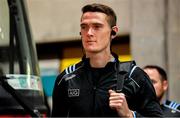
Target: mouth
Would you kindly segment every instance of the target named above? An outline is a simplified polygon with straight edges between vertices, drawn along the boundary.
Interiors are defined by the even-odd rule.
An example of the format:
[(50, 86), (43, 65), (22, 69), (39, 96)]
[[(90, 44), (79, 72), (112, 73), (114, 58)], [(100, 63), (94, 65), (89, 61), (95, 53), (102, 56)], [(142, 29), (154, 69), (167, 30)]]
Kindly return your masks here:
[(95, 42), (97, 41), (91, 38), (90, 38), (85, 41), (87, 42)]
[(95, 41), (88, 41), (85, 43), (89, 44), (93, 44), (97, 42)]
[(86, 41), (89, 42), (97, 42), (95, 41)]

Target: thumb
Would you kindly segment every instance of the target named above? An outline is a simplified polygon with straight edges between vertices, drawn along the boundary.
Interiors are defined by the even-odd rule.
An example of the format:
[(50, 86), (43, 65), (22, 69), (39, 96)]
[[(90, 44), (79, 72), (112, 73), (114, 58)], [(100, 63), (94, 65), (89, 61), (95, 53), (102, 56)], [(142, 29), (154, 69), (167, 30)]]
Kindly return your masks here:
[(111, 89), (107, 91), (110, 93), (108, 94), (115, 93), (115, 91)]

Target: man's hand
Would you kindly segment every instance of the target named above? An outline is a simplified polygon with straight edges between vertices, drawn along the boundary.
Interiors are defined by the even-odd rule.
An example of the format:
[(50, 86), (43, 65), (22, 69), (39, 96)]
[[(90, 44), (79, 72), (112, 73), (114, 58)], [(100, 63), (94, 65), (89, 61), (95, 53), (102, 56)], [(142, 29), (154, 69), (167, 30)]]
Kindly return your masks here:
[(122, 93), (116, 93), (115, 91), (111, 90), (109, 90), (109, 96), (110, 94), (109, 100), (109, 104), (110, 108), (111, 108), (117, 111), (117, 112), (119, 116), (128, 117), (133, 117), (133, 113), (132, 112), (129, 108), (124, 94)]

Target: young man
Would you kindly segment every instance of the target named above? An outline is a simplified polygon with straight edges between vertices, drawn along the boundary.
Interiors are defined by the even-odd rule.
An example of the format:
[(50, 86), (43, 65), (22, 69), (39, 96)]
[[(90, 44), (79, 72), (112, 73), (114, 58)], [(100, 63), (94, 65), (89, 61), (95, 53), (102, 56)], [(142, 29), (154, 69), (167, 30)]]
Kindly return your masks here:
[(165, 94), (168, 89), (168, 86), (167, 75), (165, 71), (165, 70), (158, 66), (154, 65), (148, 65), (144, 67), (144, 71), (148, 74), (152, 82), (155, 89), (156, 95), (161, 105), (161, 107), (163, 111), (165, 117), (180, 117), (180, 104), (177, 103), (173, 101), (165, 100), (165, 102), (163, 98)]
[[(110, 7), (100, 4), (90, 4), (82, 7), (82, 14), (80, 22), (82, 42), (85, 54), (82, 61), (65, 69), (57, 78), (54, 89), (53, 96), (53, 105), (52, 116), (77, 117), (83, 116), (84, 117), (115, 117), (120, 116), (124, 117), (143, 116), (161, 116), (162, 112), (159, 104), (156, 99), (155, 92), (152, 85), (150, 81), (144, 72), (139, 68), (132, 64), (132, 68), (129, 72), (126, 78), (122, 77), (124, 71), (119, 71), (119, 63), (118, 56), (112, 53), (110, 48), (111, 46), (111, 41), (116, 35), (118, 31), (118, 27), (116, 25), (116, 16), (114, 12)], [(118, 87), (118, 82), (123, 85), (120, 87)], [(119, 75), (122, 78), (118, 79)]]

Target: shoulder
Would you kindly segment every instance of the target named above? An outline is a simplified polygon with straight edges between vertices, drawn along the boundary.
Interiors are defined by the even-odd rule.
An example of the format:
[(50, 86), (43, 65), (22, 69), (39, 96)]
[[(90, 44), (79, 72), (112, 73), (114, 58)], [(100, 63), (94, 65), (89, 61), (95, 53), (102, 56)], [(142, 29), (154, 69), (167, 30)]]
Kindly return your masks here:
[(163, 104), (163, 106), (170, 109), (175, 111), (176, 112), (180, 112), (180, 104), (174, 101), (166, 100)]
[(73, 78), (75, 72), (82, 68), (83, 67), (83, 63), (81, 60), (81, 62), (71, 65), (64, 69), (61, 74), (58, 75), (56, 81), (57, 84), (60, 84), (62, 80), (67, 80), (71, 78)]
[(140, 67), (133, 63), (132, 65), (131, 63), (131, 67), (129, 71), (128, 77), (131, 79), (132, 79), (140, 84), (142, 84), (146, 81), (150, 82), (149, 77), (147, 75)]
[(134, 60), (132, 60), (133, 61), (120, 62), (119, 67), (119, 71), (125, 73), (127, 73), (126, 77), (129, 78), (126, 80), (129, 80), (133, 81), (133, 82), (135, 85), (136, 86), (139, 88), (142, 86), (140, 85), (144, 83), (142, 82), (144, 77), (144, 72), (141, 68), (137, 66)]
[(122, 71), (128, 72), (128, 75), (130, 78), (140, 76), (145, 76), (145, 74), (143, 70), (139, 67), (137, 66), (135, 61), (133, 59), (132, 61), (120, 62), (120, 66), (119, 64), (120, 68), (119, 66), (121, 72)]
[(128, 77), (129, 78), (135, 83), (136, 83), (136, 85), (140, 88), (153, 89), (153, 86), (151, 81), (149, 77), (143, 70), (144, 69), (142, 69), (138, 66), (135, 64), (133, 64), (129, 72)]

